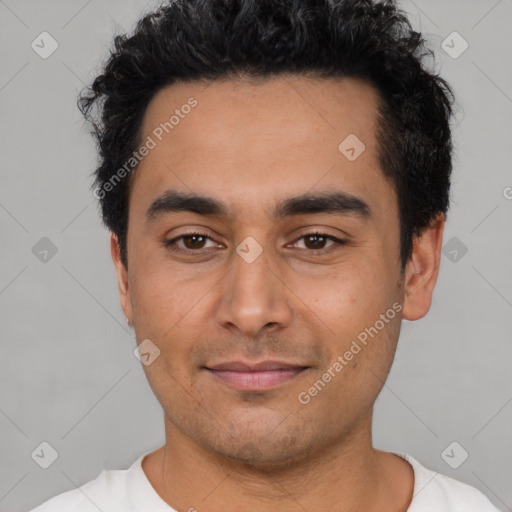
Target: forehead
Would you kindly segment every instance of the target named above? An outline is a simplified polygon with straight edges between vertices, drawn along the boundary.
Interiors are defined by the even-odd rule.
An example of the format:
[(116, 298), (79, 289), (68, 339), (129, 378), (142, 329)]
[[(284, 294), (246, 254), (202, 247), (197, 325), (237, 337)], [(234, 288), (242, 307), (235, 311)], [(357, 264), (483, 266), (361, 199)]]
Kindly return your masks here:
[(369, 202), (378, 201), (379, 196), (393, 194), (392, 188), (381, 172), (375, 135), (379, 93), (367, 82), (353, 78), (331, 79), (308, 78), (286, 75), (259, 81), (239, 80), (177, 83), (160, 90), (148, 105), (141, 128), (142, 142), (151, 137), (155, 145), (141, 163), (133, 179), (148, 203), (158, 194), (174, 187), (186, 191), (224, 198), (225, 202), (247, 209), (262, 205), (266, 207), (283, 197), (333, 187), (358, 196), (365, 195)]

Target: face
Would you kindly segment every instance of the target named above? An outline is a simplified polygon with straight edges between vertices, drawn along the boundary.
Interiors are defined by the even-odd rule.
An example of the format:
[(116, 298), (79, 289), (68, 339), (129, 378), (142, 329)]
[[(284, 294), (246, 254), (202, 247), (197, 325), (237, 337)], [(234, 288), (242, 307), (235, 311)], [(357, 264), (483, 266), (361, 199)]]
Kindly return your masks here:
[(130, 190), (128, 236), (128, 271), (120, 261), (118, 247), (113, 237), (112, 251), (117, 271), (123, 309), (134, 325), (138, 344), (149, 338), (151, 351), (160, 355), (144, 368), (149, 382), (165, 413), (167, 434), (174, 432), (203, 448), (226, 457), (277, 464), (321, 453), (339, 440), (371, 428), (371, 410), (392, 364), (403, 316), (414, 319), (427, 313), (435, 276), (435, 255), (439, 248), (439, 229), (417, 246), (403, 276), (400, 272), (397, 198), (391, 183), (384, 177), (378, 165), (376, 138), (377, 92), (369, 85), (356, 79), (324, 80), (286, 76), (257, 84), (241, 81), (176, 84), (159, 91), (148, 106), (142, 128), (142, 139), (151, 147), (134, 174)]

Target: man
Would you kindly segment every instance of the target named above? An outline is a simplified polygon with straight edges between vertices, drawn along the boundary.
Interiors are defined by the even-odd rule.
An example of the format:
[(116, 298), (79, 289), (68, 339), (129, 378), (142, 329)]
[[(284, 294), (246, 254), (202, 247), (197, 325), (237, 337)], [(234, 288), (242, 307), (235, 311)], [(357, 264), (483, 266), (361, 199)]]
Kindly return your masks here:
[(106, 470), (87, 484), (49, 500), (35, 511), (242, 511), (439, 512), (497, 510), (478, 489), (426, 469), (413, 456), (376, 450), (372, 444), (372, 409), (390, 371), (403, 319), (416, 320), (427, 314), (438, 275), (445, 217), (448, 208), (452, 149), (449, 123), (454, 95), (445, 80), (422, 69), (423, 40), (392, 2), (378, 4), (368, 0), (174, 0), (142, 19), (133, 35), (119, 37), (104, 70), (81, 99), (82, 112), (94, 123), (101, 157), (93, 193), (100, 201), (105, 224), (112, 231), (111, 250), (117, 275), (122, 309), (135, 333), (146, 376), (165, 413), (166, 444), (142, 456), (127, 470)]

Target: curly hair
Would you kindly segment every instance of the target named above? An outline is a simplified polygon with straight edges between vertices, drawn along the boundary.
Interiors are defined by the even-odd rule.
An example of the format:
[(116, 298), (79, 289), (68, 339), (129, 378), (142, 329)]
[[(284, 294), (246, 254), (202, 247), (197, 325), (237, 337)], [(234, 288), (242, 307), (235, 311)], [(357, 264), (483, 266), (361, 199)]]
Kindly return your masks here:
[(390, 181), (397, 193), (400, 228), (400, 259), (402, 272), (412, 253), (413, 241), (442, 211), (445, 215), (448, 209), (452, 156), (450, 125), (454, 95), (448, 83), (438, 75), (425, 69), (422, 58), (434, 55), (421, 34), (413, 30), (404, 12), (398, 9), (394, 0), (378, 2), (370, 0), (169, 0), (157, 9), (141, 18), (132, 33), (115, 37), (113, 47), (100, 75), (79, 95), (78, 104), (82, 113), (91, 124), (98, 148), (100, 162), (95, 172), (95, 190), (101, 190), (100, 203), (103, 222), (118, 238), (123, 264), (128, 265), (126, 249), (129, 188), (133, 172), (113, 187), (105, 187), (116, 171), (124, 165), (141, 143), (141, 125), (148, 103), (160, 89), (176, 82), (219, 80), (252, 77), (259, 80), (285, 73), (328, 78), (354, 77), (364, 79), (378, 91), (377, 136), (379, 162), (383, 173)]

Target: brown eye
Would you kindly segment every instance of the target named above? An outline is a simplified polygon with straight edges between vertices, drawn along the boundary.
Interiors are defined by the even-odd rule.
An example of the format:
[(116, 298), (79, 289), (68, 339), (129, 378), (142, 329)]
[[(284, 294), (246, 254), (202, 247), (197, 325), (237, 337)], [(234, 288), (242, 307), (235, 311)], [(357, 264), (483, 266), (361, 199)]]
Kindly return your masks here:
[(207, 237), (205, 237), (201, 235), (194, 234), (192, 235), (184, 235), (182, 238), (184, 245), (189, 249), (198, 249), (203, 248), (203, 246), (205, 242)]
[[(190, 253), (196, 252), (198, 253), (202, 252), (202, 249), (207, 249), (215, 247), (215, 242), (213, 239), (204, 233), (187, 233), (164, 242), (165, 247), (175, 252)], [(311, 252), (318, 251), (326, 253), (329, 252), (332, 246), (340, 246), (346, 244), (345, 240), (337, 239), (339, 238), (323, 233), (315, 232), (304, 235), (295, 241), (295, 245), (300, 240), (304, 240), (304, 247), (299, 249)], [(214, 242), (209, 248), (205, 245), (209, 241)], [(329, 241), (333, 242), (326, 246)], [(181, 247), (178, 242), (182, 243)]]
[[(304, 240), (305, 249), (311, 251), (318, 250), (320, 251), (325, 250), (335, 245), (342, 245), (346, 242), (333, 236), (328, 235), (324, 233), (309, 233), (297, 239), (296, 243), (300, 240)], [(332, 241), (332, 243), (326, 247), (325, 245), (328, 241)]]
[[(165, 247), (173, 251), (180, 252), (198, 252), (200, 250), (205, 248), (205, 244), (208, 240), (213, 241), (210, 237), (203, 233), (188, 233), (164, 242)], [(180, 247), (177, 242), (182, 242), (182, 246)]]
[(308, 235), (304, 237), (306, 247), (309, 249), (323, 249), (325, 244), (328, 240), (326, 236), (320, 235), (315, 235), (317, 234), (313, 235)]

